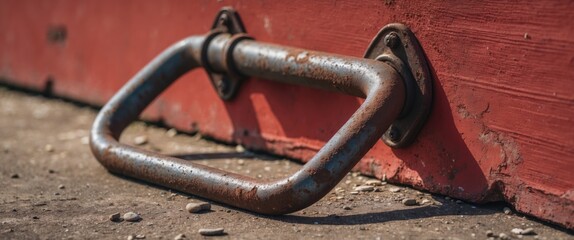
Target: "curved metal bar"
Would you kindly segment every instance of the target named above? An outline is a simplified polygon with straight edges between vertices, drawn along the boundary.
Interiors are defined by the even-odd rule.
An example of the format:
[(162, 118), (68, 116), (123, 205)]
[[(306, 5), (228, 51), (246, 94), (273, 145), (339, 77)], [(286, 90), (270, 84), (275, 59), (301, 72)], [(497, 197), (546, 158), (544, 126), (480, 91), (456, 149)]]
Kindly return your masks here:
[[(235, 70), (244, 75), (338, 91), (366, 98), (362, 105), (313, 158), (292, 176), (274, 181), (264, 181), (135, 148), (118, 142), (119, 136), (128, 124), (135, 120), (148, 104), (175, 80), (188, 71), (203, 65), (201, 51), (205, 36), (191, 37), (179, 42), (166, 50), (131, 79), (103, 108), (96, 118), (90, 137), (91, 150), (96, 157), (109, 171), (129, 176), (256, 212), (267, 214), (284, 214), (302, 209), (312, 204), (328, 193), (380, 138), (402, 109), (405, 101), (405, 86), (399, 73), (388, 64), (374, 60), (297, 49), (245, 40), (232, 44), (233, 49), (224, 49), (232, 35), (220, 34), (212, 40), (215, 44), (208, 43), (208, 62), (214, 71), (226, 72), (231, 62)], [(231, 61), (225, 56), (232, 56)]]

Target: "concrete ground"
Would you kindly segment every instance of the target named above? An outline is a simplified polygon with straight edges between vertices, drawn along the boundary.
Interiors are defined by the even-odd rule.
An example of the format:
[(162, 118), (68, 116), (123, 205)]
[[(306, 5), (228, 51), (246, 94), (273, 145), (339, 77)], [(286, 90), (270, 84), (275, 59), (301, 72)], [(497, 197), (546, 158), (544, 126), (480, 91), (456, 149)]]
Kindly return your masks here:
[[(184, 233), (186, 239), (204, 239), (197, 231), (202, 228), (224, 228), (225, 235), (211, 238), (242, 239), (484, 239), (490, 238), (505, 239), (574, 239), (572, 232), (523, 216), (508, 209), (504, 212), (505, 205), (501, 203), (481, 206), (382, 182), (374, 191), (356, 193), (354, 188), (374, 179), (354, 173), (348, 175), (331, 193), (307, 209), (288, 215), (271, 217), (251, 213), (213, 202), (211, 210), (201, 213), (189, 213), (185, 208), (189, 202), (211, 202), (206, 199), (110, 174), (92, 157), (86, 139), (97, 110), (57, 100), (45, 98), (0, 87), (0, 239), (138, 239), (173, 239)], [(270, 178), (286, 176), (301, 167), (300, 163), (258, 153), (252, 153), (240, 147), (220, 144), (194, 136), (187, 135), (139, 122), (130, 126), (122, 138), (123, 143), (138, 144), (143, 148), (181, 157), (207, 165), (260, 178)], [(136, 212), (143, 219), (137, 222), (112, 222), (109, 218), (113, 213)], [(514, 228), (526, 229), (531, 228), (533, 232), (529, 236), (511, 232)], [(406, 206), (403, 201), (410, 198), (418, 202), (413, 206)]]

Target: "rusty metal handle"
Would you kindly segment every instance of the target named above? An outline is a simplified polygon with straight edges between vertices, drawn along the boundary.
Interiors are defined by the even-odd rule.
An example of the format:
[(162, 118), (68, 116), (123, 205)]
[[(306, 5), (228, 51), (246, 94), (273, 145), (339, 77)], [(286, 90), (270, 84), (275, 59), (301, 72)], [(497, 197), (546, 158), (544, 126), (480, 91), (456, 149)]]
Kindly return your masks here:
[[(96, 119), (90, 136), (92, 152), (104, 167), (112, 172), (129, 176), (263, 214), (281, 214), (293, 212), (309, 206), (325, 195), (339, 182), (379, 139), (403, 111), (407, 92), (404, 78), (391, 64), (380, 61), (305, 50), (262, 43), (222, 31), (213, 31), (207, 35), (190, 37), (175, 44), (163, 52), (130, 80), (102, 109)], [(132, 147), (118, 142), (121, 133), (158, 95), (183, 74), (197, 67), (203, 67), (211, 73), (228, 76), (249, 76), (328, 89), (366, 98), (364, 102), (352, 116), (312, 159), (293, 175), (283, 179), (272, 181), (264, 181), (228, 172), (172, 157), (165, 156)]]

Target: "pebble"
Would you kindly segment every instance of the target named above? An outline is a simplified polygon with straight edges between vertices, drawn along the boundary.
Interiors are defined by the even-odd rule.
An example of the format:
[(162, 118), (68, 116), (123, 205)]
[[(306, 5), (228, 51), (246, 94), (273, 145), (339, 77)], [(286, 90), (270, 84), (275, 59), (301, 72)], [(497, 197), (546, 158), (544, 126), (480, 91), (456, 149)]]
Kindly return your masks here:
[(356, 191), (352, 191), (348, 193), (351, 195), (356, 195), (359, 193)]
[(58, 189), (65, 189), (65, 185), (61, 184), (58, 186)]
[(166, 135), (169, 137), (175, 137), (177, 134), (177, 130), (173, 128), (169, 129), (167, 132), (166, 130)]
[(504, 240), (509, 240), (510, 238), (507, 234), (503, 233), (500, 233), (498, 237), (499, 239)]
[(147, 237), (144, 235), (130, 235), (126, 238), (129, 240), (141, 239), (145, 239)]
[(141, 220), (142, 219), (139, 214), (132, 212), (128, 212), (124, 214), (123, 217), (124, 220), (130, 222), (137, 222)]
[(516, 235), (534, 235), (535, 233), (533, 228), (522, 229), (520, 228), (513, 228), (510, 232)]
[(186, 206), (186, 210), (191, 213), (198, 213), (198, 212), (211, 210), (211, 204), (206, 202), (202, 202), (198, 203), (188, 203)]
[(534, 235), (536, 234), (533, 228), (527, 228), (525, 229), (519, 234), (524, 235)]
[(359, 186), (354, 188), (355, 191), (364, 192), (369, 192), (374, 190), (374, 187), (372, 186), (366, 185), (362, 185), (364, 186)]
[(246, 150), (242, 145), (238, 145), (235, 147), (236, 151), (237, 152), (245, 152)]
[(377, 180), (369, 180), (365, 182), (365, 185), (375, 186), (379, 186), (383, 185), (381, 181)]
[(115, 213), (109, 216), (109, 220), (113, 222), (118, 222), (122, 221), (121, 215), (118, 211), (118, 213)]
[(517, 228), (513, 228), (511, 231), (511, 233), (518, 235), (522, 233), (523, 229)]
[(510, 208), (506, 207), (504, 207), (503, 210), (504, 214), (508, 215), (512, 213), (512, 210)]
[(148, 142), (148, 138), (146, 136), (142, 135), (138, 136), (136, 136), (133, 140), (134, 144), (139, 145), (143, 145), (147, 143)]
[(181, 240), (186, 239), (186, 236), (183, 234), (177, 234), (179, 235), (175, 236), (174, 240)]
[(45, 149), (46, 152), (52, 152), (54, 151), (54, 147), (50, 144), (46, 144), (44, 149)]
[(416, 199), (410, 198), (406, 198), (402, 200), (402, 203), (406, 206), (412, 206), (417, 205), (417, 203)]
[(486, 231), (486, 236), (489, 237), (493, 237), (494, 236), (494, 232), (490, 230)]
[(204, 236), (219, 236), (224, 234), (224, 228), (217, 228), (213, 229), (200, 229), (199, 228), (198, 233)]
[(12, 174), (10, 177), (13, 179), (17, 179), (20, 178), (19, 174)]
[(399, 192), (402, 190), (400, 188), (394, 187), (392, 188), (390, 188), (389, 191), (395, 193)]
[(462, 204), (464, 202), (460, 200), (456, 200), (457, 205), (458, 204)]

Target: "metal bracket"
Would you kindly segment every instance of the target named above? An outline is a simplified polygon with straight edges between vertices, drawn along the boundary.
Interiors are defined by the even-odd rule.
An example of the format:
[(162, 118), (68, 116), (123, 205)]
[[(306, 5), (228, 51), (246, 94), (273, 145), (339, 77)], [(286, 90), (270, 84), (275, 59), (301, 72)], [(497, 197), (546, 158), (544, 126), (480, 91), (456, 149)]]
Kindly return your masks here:
[(246, 77), (239, 74), (233, 74), (237, 71), (231, 71), (227, 73), (219, 73), (210, 68), (206, 61), (207, 55), (207, 47), (214, 37), (222, 33), (228, 33), (234, 35), (240, 34), (239, 36), (247, 37), (242, 34), (246, 33), (243, 23), (242, 23), (238, 14), (235, 10), (229, 7), (227, 7), (220, 10), (215, 19), (210, 32), (206, 40), (202, 49), (202, 59), (204, 63), (204, 67), (211, 81), (213, 86), (220, 97), (224, 100), (231, 100), (235, 95), (241, 83)]
[(394, 23), (386, 26), (375, 36), (365, 53), (364, 57), (389, 63), (392, 66), (399, 72), (405, 81), (406, 93), (406, 98), (403, 110), (398, 118), (391, 125), (382, 137), (382, 140), (389, 146), (395, 148), (401, 148), (410, 145), (416, 138), (422, 127), (426, 121), (430, 111), (432, 102), (432, 76), (428, 67), (425, 55), (416, 38), (409, 28), (402, 24)]

